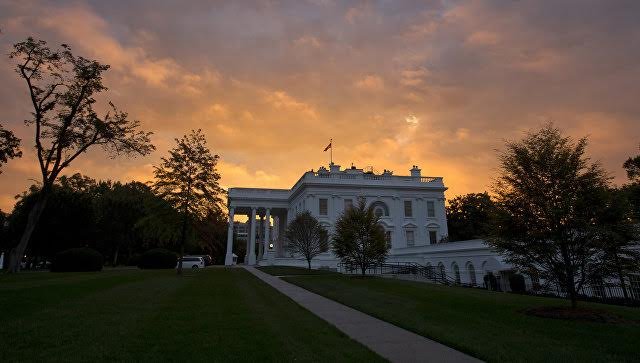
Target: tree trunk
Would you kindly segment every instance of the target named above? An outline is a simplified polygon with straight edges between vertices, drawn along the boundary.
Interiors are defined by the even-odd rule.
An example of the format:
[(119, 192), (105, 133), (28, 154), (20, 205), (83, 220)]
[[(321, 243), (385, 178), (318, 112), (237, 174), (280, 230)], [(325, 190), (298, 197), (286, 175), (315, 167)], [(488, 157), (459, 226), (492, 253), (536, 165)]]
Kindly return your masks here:
[(577, 293), (575, 289), (574, 273), (566, 246), (562, 245), (561, 248), (561, 254), (563, 259), (566, 278), (565, 285), (566, 283), (566, 289), (570, 299), (572, 309), (577, 309)]
[(112, 264), (113, 267), (117, 266), (117, 261), (119, 253), (120, 246), (118, 245), (114, 253)]
[(182, 274), (183, 266), (183, 261), (182, 261), (184, 254), (184, 249), (186, 236), (187, 226), (187, 214), (185, 213), (183, 217), (183, 221), (181, 233), (180, 248), (180, 257), (178, 265), (177, 274), (180, 275)]
[(308, 269), (311, 270), (311, 259), (307, 259), (308, 265)]
[(10, 273), (15, 273), (19, 272), (22, 258), (34, 231), (47, 203), (48, 197), (48, 193), (44, 188), (40, 192), (40, 196), (31, 209), (29, 213), (26, 226), (19, 243), (9, 252), (9, 264), (7, 270)]

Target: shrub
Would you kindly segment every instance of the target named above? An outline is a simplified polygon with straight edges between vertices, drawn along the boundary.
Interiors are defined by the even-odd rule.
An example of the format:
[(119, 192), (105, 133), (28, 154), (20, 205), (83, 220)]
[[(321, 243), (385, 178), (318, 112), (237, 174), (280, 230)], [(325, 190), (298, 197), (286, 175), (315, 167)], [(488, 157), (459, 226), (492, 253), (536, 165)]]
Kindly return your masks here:
[(485, 287), (489, 290), (496, 291), (498, 290), (498, 286), (496, 277), (492, 274), (494, 273), (488, 272), (484, 277), (484, 281)]
[(175, 267), (177, 263), (177, 257), (175, 253), (165, 249), (159, 248), (155, 248), (147, 251), (140, 256), (138, 263), (138, 267), (142, 269), (170, 269)]
[(73, 272), (94, 271), (98, 271), (102, 270), (104, 259), (102, 255), (96, 250), (89, 248), (71, 248), (57, 253), (51, 266), (51, 272)]
[(510, 274), (509, 279), (510, 287), (512, 291), (518, 293), (522, 293), (526, 291), (526, 286), (524, 276), (520, 274)]

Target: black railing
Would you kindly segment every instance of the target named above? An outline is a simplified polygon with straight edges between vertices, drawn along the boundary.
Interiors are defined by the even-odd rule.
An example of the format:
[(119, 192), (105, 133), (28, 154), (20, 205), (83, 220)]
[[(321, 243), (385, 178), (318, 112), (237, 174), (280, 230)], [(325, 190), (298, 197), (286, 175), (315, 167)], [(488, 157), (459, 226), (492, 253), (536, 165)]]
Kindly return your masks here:
[[(640, 285), (636, 284), (626, 285), (624, 290), (622, 286), (615, 284), (605, 284), (594, 286), (590, 285), (581, 287), (578, 291), (578, 300), (593, 301), (607, 303), (623, 304), (640, 305)], [(568, 298), (568, 292), (558, 287), (548, 287), (530, 290), (527, 293), (535, 295), (550, 296), (564, 298)]]
[[(439, 270), (432, 266), (426, 266), (411, 262), (398, 262), (394, 263), (384, 263), (372, 265), (367, 268), (365, 273), (371, 275), (405, 275), (418, 277), (436, 283), (448, 285), (472, 286), (469, 284), (464, 284), (452, 278), (446, 274), (446, 271)], [(338, 266), (338, 270), (344, 273), (351, 274), (361, 274), (361, 268), (353, 264), (339, 263)]]

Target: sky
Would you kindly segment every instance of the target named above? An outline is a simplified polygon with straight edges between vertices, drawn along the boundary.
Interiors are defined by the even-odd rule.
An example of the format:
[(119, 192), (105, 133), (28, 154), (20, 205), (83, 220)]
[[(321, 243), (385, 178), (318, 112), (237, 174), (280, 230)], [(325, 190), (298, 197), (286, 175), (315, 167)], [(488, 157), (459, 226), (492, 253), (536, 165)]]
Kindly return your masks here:
[(413, 164), (421, 166), (423, 175), (444, 177), (448, 199), (463, 193), (488, 191), (497, 170), (497, 153), (507, 140), (520, 139), (524, 132), (552, 121), (568, 135), (589, 138), (588, 156), (601, 162), (618, 184), (626, 182), (622, 162), (637, 153), (640, 140), (640, 1), (545, 0), (527, 1), (335, 1), (331, 0), (261, 1), (60, 1), (0, 0), (0, 122), (23, 139), (24, 156), (5, 165), (0, 176), (0, 209), (10, 211), (17, 195), (38, 179), (39, 171), (33, 151), (33, 131), (22, 122), (31, 115), (26, 85), (18, 78), (7, 55), (13, 44), (30, 36), (47, 41), (49, 45), (69, 44), (75, 53), (111, 65), (103, 80), (109, 89), (101, 103), (110, 100), (152, 132), (157, 151), (147, 157), (111, 159), (98, 148), (84, 155), (70, 166), (66, 174), (79, 172), (97, 179), (152, 181), (152, 169), (182, 135), (201, 127), (213, 152), (220, 155), (221, 186), (290, 188), (304, 172), (329, 163), (329, 153), (322, 150), (333, 137), (333, 160), (339, 165), (392, 170), (396, 175), (406, 175)]

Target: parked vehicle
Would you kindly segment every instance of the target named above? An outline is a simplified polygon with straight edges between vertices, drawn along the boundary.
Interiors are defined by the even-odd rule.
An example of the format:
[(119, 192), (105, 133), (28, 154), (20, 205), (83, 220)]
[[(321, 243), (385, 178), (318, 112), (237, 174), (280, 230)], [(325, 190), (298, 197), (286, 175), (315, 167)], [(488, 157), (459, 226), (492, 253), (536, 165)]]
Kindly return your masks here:
[(213, 264), (213, 260), (211, 256), (209, 255), (191, 255), (189, 256), (184, 256), (187, 257), (202, 257), (205, 263), (205, 266), (209, 266)]
[[(183, 263), (182, 267), (185, 268), (193, 268), (191, 269), (204, 268), (205, 266), (205, 262), (203, 258), (198, 256), (184, 256), (182, 259), (182, 263)], [(180, 263), (180, 259), (179, 258), (176, 268), (178, 268)]]

